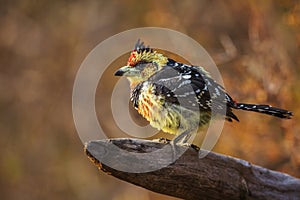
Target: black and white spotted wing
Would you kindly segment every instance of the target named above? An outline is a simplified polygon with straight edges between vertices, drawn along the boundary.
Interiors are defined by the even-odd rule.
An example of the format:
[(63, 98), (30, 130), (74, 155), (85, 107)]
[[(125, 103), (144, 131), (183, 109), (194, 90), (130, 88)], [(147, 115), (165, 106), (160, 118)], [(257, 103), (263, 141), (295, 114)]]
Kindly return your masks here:
[(214, 112), (220, 113), (224, 115), (226, 114), (228, 120), (234, 119), (238, 121), (238, 119), (232, 112), (230, 108), (234, 106), (234, 102), (230, 96), (226, 92), (223, 87), (211, 78), (209, 76), (205, 71), (200, 68), (196, 66), (185, 65), (171, 60), (170, 61), (167, 66), (149, 78), (148, 82), (149, 82), (155, 86), (156, 95), (160, 95), (164, 96), (165, 103), (177, 104), (190, 110), (203, 112), (211, 112), (212, 108)]

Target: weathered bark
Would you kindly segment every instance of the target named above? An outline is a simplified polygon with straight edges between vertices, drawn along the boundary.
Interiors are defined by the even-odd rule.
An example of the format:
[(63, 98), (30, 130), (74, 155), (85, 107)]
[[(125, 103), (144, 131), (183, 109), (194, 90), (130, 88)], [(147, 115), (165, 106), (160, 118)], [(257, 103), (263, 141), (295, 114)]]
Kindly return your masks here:
[[(91, 141), (87, 143), (85, 149), (88, 156), (96, 165), (100, 169), (109, 174), (120, 179), (148, 189), (152, 191), (168, 195), (185, 199), (300, 199), (300, 179), (295, 178), (286, 174), (266, 169), (242, 160), (211, 152), (205, 158), (199, 158), (197, 149), (190, 147), (176, 147), (176, 152), (184, 152), (180, 158), (169, 164), (174, 156), (174, 150), (170, 144), (138, 139), (113, 139), (107, 140)], [(162, 151), (163, 148), (168, 149)]]

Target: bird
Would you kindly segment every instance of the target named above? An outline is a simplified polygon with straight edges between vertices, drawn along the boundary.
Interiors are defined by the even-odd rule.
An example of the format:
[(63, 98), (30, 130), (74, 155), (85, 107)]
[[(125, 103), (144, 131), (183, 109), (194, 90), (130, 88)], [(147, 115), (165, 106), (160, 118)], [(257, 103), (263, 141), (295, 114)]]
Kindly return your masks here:
[(233, 110), (242, 110), (255, 112), (270, 115), (284, 119), (290, 119), (293, 114), (291, 111), (266, 105), (258, 104), (240, 103), (233, 99), (226, 91), (224, 87), (217, 83), (203, 67), (178, 62), (151, 48), (138, 39), (129, 57), (126, 65), (118, 69), (114, 75), (127, 77), (130, 83), (130, 100), (137, 111), (141, 115), (149, 122), (151, 126), (167, 133), (176, 135), (173, 139), (174, 144), (186, 144), (195, 133), (200, 129), (204, 127), (213, 119), (223, 118), (230, 122), (239, 121), (238, 117), (233, 112)]

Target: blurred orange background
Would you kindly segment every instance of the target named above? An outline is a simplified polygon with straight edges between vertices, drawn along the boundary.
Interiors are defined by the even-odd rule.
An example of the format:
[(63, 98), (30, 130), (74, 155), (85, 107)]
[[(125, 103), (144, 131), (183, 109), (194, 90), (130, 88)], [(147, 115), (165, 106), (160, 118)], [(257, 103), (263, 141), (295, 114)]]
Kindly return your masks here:
[[(222, 75), (227, 91), (238, 100), (242, 102), (269, 104), (294, 111), (293, 120), (283, 120), (250, 112), (236, 111), (241, 123), (226, 123), (221, 136), (214, 151), (243, 159), (258, 165), (300, 177), (300, 109), (298, 105), (300, 101), (300, 56), (299, 52), (300, 42), (300, 2), (291, 0), (241, 1), (140, 1), (136, 0), (112, 1), (89, 0), (85, 1), (1, 1), (0, 12), (0, 54), (1, 58), (0, 99), (1, 116), (0, 125), (0, 141), (3, 151), (0, 157), (0, 193), (2, 199), (111, 199), (115, 200), (138, 199), (143, 200), (176, 199), (148, 191), (133, 185), (118, 180), (97, 170), (84, 154), (82, 144), (76, 132), (72, 116), (72, 89), (77, 70), (85, 57), (98, 43), (115, 34), (133, 28), (148, 26), (155, 26), (173, 29), (184, 33), (198, 41), (212, 56), (217, 64)], [(113, 64), (99, 84), (102, 94), (97, 94), (98, 103), (109, 98), (111, 90), (118, 78), (113, 76), (114, 70), (125, 64), (128, 55), (124, 55)], [(101, 124), (112, 133), (119, 131), (111, 119)], [(98, 119), (111, 112), (97, 103)], [(171, 136), (161, 134), (156, 137)], [(105, 87), (100, 84), (103, 80)]]

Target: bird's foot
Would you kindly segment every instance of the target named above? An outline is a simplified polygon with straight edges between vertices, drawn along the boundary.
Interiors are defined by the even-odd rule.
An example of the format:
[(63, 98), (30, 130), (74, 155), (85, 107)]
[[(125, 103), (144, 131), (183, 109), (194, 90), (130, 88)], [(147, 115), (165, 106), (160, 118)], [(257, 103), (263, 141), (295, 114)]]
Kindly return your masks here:
[(189, 143), (175, 143), (173, 139), (172, 141), (169, 142), (171, 146), (172, 150), (172, 160), (173, 162), (177, 160), (186, 150), (190, 145)]

